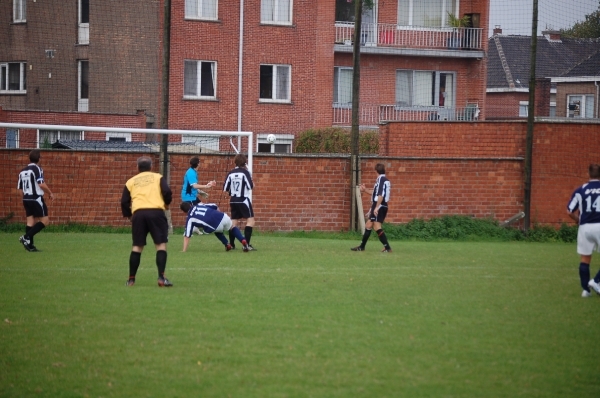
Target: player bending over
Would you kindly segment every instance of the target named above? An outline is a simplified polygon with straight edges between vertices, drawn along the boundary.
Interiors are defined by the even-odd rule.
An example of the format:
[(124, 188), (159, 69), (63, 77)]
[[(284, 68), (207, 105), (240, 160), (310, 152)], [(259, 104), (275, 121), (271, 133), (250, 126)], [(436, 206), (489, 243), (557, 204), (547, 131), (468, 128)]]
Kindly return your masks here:
[(188, 214), (185, 224), (183, 247), (182, 251), (186, 253), (194, 227), (201, 229), (206, 234), (214, 233), (217, 238), (223, 243), (227, 251), (231, 251), (232, 247), (223, 232), (229, 231), (241, 242), (244, 252), (248, 252), (249, 248), (245, 239), (238, 228), (232, 224), (230, 217), (226, 214), (218, 210), (217, 204), (207, 204), (199, 203), (192, 207), (189, 202), (183, 202), (180, 206), (181, 210), (187, 212)]

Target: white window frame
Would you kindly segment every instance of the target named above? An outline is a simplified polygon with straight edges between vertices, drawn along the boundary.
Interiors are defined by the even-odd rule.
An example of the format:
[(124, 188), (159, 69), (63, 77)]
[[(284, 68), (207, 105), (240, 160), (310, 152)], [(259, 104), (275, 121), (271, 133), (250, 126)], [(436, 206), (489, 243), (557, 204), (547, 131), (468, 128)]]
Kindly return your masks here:
[[(333, 108), (351, 108), (352, 106), (353, 67), (336, 66), (334, 69), (334, 77)], [(349, 92), (349, 101), (340, 102), (340, 90), (346, 86), (343, 83), (344, 75), (347, 75), (348, 70), (350, 73), (350, 81), (348, 86)]]
[(22, 23), (26, 22), (26, 4), (27, 0), (13, 0), (13, 22), (16, 23)]
[[(456, 107), (456, 89), (457, 73), (454, 71), (415, 70), (407, 69), (397, 69), (395, 81), (395, 102), (397, 108), (430, 107), (448, 108), (453, 109)], [(434, 75), (436, 76), (432, 79), (436, 79), (430, 83), (434, 84), (434, 90), (436, 94), (433, 98), (433, 103), (421, 104), (417, 104), (415, 91), (415, 87), (419, 86), (417, 79), (419, 74)], [(409, 81), (409, 100), (407, 104), (401, 104), (398, 95), (401, 90), (399, 86), (399, 74), (404, 72), (408, 73)], [(441, 75), (446, 75), (445, 91), (444, 100), (444, 105), (440, 105), (440, 99)], [(431, 87), (427, 87), (423, 92), (428, 96), (431, 91)]]
[[(20, 133), (19, 129), (7, 128), (5, 134), (5, 146), (6, 148), (15, 149), (19, 148), (19, 137)], [(8, 138), (9, 131), (14, 132), (15, 136), (14, 140), (15, 146), (9, 146), (9, 136)]]
[(528, 101), (519, 101), (519, 117), (528, 117), (528, 113), (529, 103)]
[[(88, 112), (89, 108), (89, 60), (79, 60), (78, 63), (78, 112)], [(86, 98), (82, 97), (82, 84), (83, 80), (82, 65), (85, 61), (88, 66), (87, 70), (88, 70), (87, 82), (88, 86), (88, 94)]]
[[(185, 15), (185, 19), (203, 20), (207, 20), (214, 21), (218, 20), (218, 6), (219, 0), (185, 0), (184, 11)], [(205, 5), (211, 6), (211, 3), (214, 3), (214, 16), (205, 14), (203, 11)], [(196, 12), (194, 15), (192, 12), (192, 4), (194, 4), (196, 8)]]
[[(216, 99), (217, 87), (217, 61), (199, 60), (191, 60), (187, 59), (184, 60), (183, 99), (208, 99), (212, 100)], [(210, 64), (211, 68), (212, 75), (213, 95), (202, 95), (202, 65), (206, 63)], [(186, 94), (186, 79), (188, 76), (186, 75), (185, 66), (186, 63), (196, 63), (196, 75), (195, 94)]]
[[(567, 117), (576, 118), (594, 118), (594, 94), (568, 94), (567, 97)], [(579, 115), (571, 116), (571, 111), (569, 110), (569, 106), (573, 97), (577, 97), (580, 99), (579, 110)], [(589, 116), (588, 113), (592, 113)]]
[[(78, 0), (78, 44), (85, 45), (89, 44), (89, 4), (90, 0)], [(87, 16), (88, 22), (82, 22), (84, 18), (83, 13), (83, 9), (82, 2), (87, 1), (87, 6), (88, 14)]]
[[(266, 144), (270, 145), (270, 153), (293, 153), (293, 143), (295, 136), (292, 134), (281, 134), (273, 133), (276, 137), (276, 141), (272, 143), (268, 142), (267, 138), (269, 134), (257, 134), (256, 149), (258, 153), (259, 144)], [(287, 150), (286, 152), (275, 152), (276, 145), (279, 146), (285, 146)], [(268, 153), (266, 152), (260, 152), (263, 153)]]
[[(440, 11), (440, 21), (438, 24), (424, 25), (414, 25), (414, 16), (415, 2), (420, 0), (398, 0), (397, 19), (398, 28), (400, 29), (408, 27), (423, 28), (430, 30), (430, 29), (449, 28), (447, 21), (449, 12), (455, 15), (459, 15), (460, 5), (460, 0), (443, 0), (442, 3), (442, 8)], [(402, 19), (402, 7), (408, 6), (408, 23), (401, 23)], [(455, 1), (454, 10), (448, 10), (452, 5), (452, 1)], [(449, 8), (447, 2), (449, 2)]]
[[(292, 25), (293, 17), (293, 0), (261, 0), (261, 23), (264, 24), (287, 25)], [(279, 10), (282, 6), (282, 2), (289, 2), (289, 11), (287, 16), (287, 20), (280, 20)], [(266, 9), (271, 5), (267, 3), (272, 3), (272, 9), (270, 10)], [(265, 16), (269, 14), (272, 19), (266, 19)]]
[(110, 138), (125, 138), (125, 142), (131, 142), (132, 138), (132, 134), (130, 133), (122, 132), (124, 133), (118, 132), (107, 132), (105, 137), (106, 141), (111, 141)]
[[(261, 97), (260, 88), (262, 82), (262, 78), (263, 77), (259, 76), (259, 102), (272, 103), (291, 103), (291, 93), (292, 71), (291, 65), (285, 64), (260, 64), (261, 69), (264, 66), (268, 66), (272, 67), (271, 98)], [(285, 98), (277, 98), (279, 93), (278, 87), (280, 78), (279, 72), (280, 68), (284, 68), (288, 70), (288, 79), (287, 84), (285, 88)]]
[[(0, 63), (0, 94), (26, 94), (26, 62), (6, 62), (4, 63)], [(9, 90), (9, 75), (10, 65), (14, 64), (19, 64), (20, 66), (19, 89), (15, 90)]]
[[(37, 129), (37, 135), (36, 139), (37, 143), (37, 148), (40, 148), (40, 137), (43, 133), (50, 132), (55, 132), (57, 137), (56, 140), (59, 141), (61, 140), (61, 134), (74, 134), (78, 133), (79, 135), (79, 140), (84, 140), (85, 136), (83, 131), (71, 131), (49, 130), (41, 130)], [(57, 141), (53, 141), (55, 142), (49, 142), (50, 145)]]

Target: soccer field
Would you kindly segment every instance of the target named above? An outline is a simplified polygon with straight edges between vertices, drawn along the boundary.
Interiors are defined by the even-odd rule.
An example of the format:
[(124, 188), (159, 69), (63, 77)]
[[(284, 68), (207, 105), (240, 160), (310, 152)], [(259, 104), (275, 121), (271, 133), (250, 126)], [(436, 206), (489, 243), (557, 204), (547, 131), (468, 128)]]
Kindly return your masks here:
[[(394, 253), (380, 253), (380, 243), (372, 239), (364, 252), (349, 251), (358, 241), (256, 235), (251, 243), (259, 250), (245, 254), (240, 250), (227, 252), (214, 236), (194, 236), (187, 253), (181, 253), (182, 236), (170, 238), (166, 276), (174, 283), (174, 288), (157, 288), (154, 247), (145, 249), (135, 287), (126, 287), (131, 237), (125, 234), (40, 233), (35, 243), (42, 253), (27, 253), (18, 242), (18, 234), (0, 233), (0, 396), (5, 397), (476, 397), (597, 397), (600, 386), (595, 348), (600, 297), (581, 299), (575, 243), (391, 242)], [(592, 261), (592, 276), (600, 264)]]

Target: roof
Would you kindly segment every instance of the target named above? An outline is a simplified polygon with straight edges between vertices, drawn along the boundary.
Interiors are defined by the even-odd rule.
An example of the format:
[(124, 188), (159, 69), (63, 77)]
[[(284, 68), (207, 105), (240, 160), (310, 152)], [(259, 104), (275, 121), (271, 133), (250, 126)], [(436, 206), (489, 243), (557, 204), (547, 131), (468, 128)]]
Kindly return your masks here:
[[(600, 39), (585, 39), (563, 38), (559, 40), (549, 40), (544, 35), (537, 39), (536, 66), (536, 76), (545, 78), (567, 76), (584, 76), (597, 75), (600, 71)], [(514, 35), (495, 35), (489, 39), (487, 89), (528, 89), (530, 67), (531, 37)]]

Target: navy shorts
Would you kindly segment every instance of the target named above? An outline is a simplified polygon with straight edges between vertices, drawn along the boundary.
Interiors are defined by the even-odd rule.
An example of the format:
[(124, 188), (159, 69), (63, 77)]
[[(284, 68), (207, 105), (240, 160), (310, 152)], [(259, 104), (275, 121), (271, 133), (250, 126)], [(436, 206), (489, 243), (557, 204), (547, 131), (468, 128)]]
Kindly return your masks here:
[(369, 216), (369, 220), (373, 222), (383, 223), (386, 217), (388, 208), (383, 206), (380, 207), (377, 216), (374, 215), (374, 211), (377, 203), (373, 203), (370, 212)]
[(146, 237), (149, 232), (155, 245), (169, 242), (168, 241), (168, 222), (163, 209), (142, 209), (136, 211), (131, 218), (132, 224), (132, 230), (133, 246), (138, 246), (142, 247), (146, 245)]
[(252, 205), (249, 199), (245, 199), (245, 202), (234, 203), (230, 203), (231, 215), (231, 219), (234, 220), (242, 219), (246, 219), (254, 217), (254, 213), (252, 207)]
[(48, 209), (43, 197), (39, 197), (38, 199), (34, 200), (23, 200), (23, 204), (26, 213), (26, 217), (34, 216), (35, 218), (39, 218), (48, 216)]

